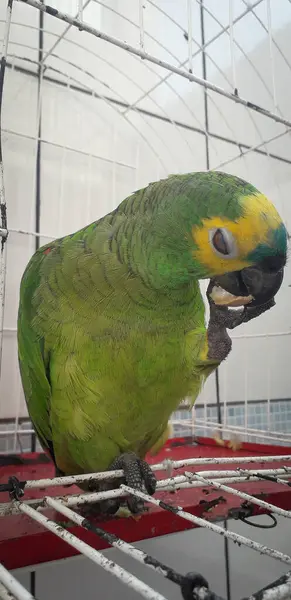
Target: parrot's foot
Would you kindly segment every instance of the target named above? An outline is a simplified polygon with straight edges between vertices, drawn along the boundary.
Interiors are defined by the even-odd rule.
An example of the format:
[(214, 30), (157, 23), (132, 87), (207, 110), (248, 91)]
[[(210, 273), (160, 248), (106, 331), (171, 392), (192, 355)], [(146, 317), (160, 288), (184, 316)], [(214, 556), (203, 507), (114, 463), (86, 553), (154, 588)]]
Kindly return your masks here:
[(249, 321), (259, 316), (274, 306), (276, 301), (273, 298), (263, 305), (253, 306), (245, 306), (237, 310), (229, 308), (227, 305), (216, 305), (211, 296), (211, 293), (215, 285), (215, 281), (211, 279), (207, 291), (207, 297), (210, 309), (210, 316), (208, 328), (208, 359), (220, 362), (224, 360), (228, 355), (231, 349), (231, 340), (226, 329), (233, 329), (240, 325)]
[[(121, 498), (119, 503), (118, 500), (108, 500), (100, 502), (93, 504), (80, 506), (77, 510), (80, 515), (85, 519), (103, 519), (107, 517), (112, 516), (115, 518), (132, 518), (139, 521), (141, 514), (133, 513), (124, 502), (123, 503)], [(64, 526), (62, 522), (58, 522), (59, 525)]]
[[(149, 495), (153, 495), (156, 489), (156, 478), (148, 463), (144, 461), (131, 452), (129, 452), (121, 455), (115, 459), (111, 465), (109, 470), (123, 470), (126, 485), (134, 489), (142, 491), (145, 489)], [(126, 501), (127, 507), (131, 513), (136, 514), (144, 511), (144, 502), (139, 498), (131, 496)], [(106, 502), (108, 503), (107, 511), (116, 513), (124, 499), (112, 499)]]
[[(231, 304), (215, 304), (212, 295), (213, 290), (215, 286), (215, 280), (210, 280), (210, 282), (207, 291), (207, 296), (210, 308), (210, 320), (215, 325), (221, 328), (222, 327), (229, 329), (233, 329), (242, 324), (246, 323), (255, 318), (256, 318), (276, 305), (274, 297), (263, 304), (253, 306), (246, 303), (243, 307), (236, 310), (230, 308)], [(239, 304), (234, 304), (231, 306), (242, 306)]]
[(98, 519), (109, 513), (110, 512), (105, 509), (103, 509), (103, 502), (98, 502), (90, 504), (85, 504), (78, 507), (77, 506), (77, 511), (84, 519), (88, 519), (90, 518), (94, 519), (98, 518)]

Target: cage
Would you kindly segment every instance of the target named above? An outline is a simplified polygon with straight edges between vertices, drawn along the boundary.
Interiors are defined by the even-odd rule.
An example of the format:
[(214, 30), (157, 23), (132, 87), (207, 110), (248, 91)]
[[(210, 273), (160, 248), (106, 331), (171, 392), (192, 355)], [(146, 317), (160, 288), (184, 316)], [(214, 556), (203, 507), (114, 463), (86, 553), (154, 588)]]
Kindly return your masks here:
[[(53, 239), (71, 233), (113, 210), (128, 194), (170, 174), (218, 169), (245, 178), (272, 199), (290, 232), (290, 133), (291, 55), (289, 39), (291, 1), (260, 0), (154, 0), (123, 1), (119, 0), (52, 0), (50, 6), (40, 0), (3, 0), (0, 7), (0, 34), (3, 45), (0, 84), (1, 140), (0, 204), (1, 208), (0, 333), (0, 453), (7, 456), (7, 465), (0, 468), (1, 487), (0, 510), (0, 597), (31, 598), (35, 596), (35, 575), (31, 576), (29, 593), (9, 571), (83, 554), (145, 597), (162, 600), (163, 596), (99, 552), (112, 545), (177, 584), (184, 598), (216, 597), (208, 588), (208, 572), (188, 578), (133, 546), (134, 542), (201, 526), (224, 536), (227, 550), (229, 540), (289, 565), (291, 560), (287, 554), (227, 529), (227, 518), (247, 522), (263, 513), (275, 518), (290, 518), (291, 442), (290, 305), (290, 263), (286, 264), (284, 282), (276, 298), (274, 309), (234, 331), (231, 355), (207, 381), (192, 410), (186, 397), (172, 418), (173, 435), (155, 459), (148, 457), (159, 477), (158, 494), (152, 498), (145, 496), (150, 510), (138, 521), (118, 519), (88, 525), (74, 509), (91, 498), (79, 492), (78, 477), (55, 478), (53, 466), (42, 452), (27, 413), (18, 369), (16, 328), (20, 278), (33, 251)], [(289, 572), (256, 594), (258, 598), (290, 598), (291, 592)], [(74, 525), (67, 529), (56, 524), (57, 514)], [(133, 492), (124, 486), (113, 491), (118, 497)], [(21, 463), (9, 464), (10, 455), (19, 454)], [(200, 283), (205, 298), (206, 284)]]

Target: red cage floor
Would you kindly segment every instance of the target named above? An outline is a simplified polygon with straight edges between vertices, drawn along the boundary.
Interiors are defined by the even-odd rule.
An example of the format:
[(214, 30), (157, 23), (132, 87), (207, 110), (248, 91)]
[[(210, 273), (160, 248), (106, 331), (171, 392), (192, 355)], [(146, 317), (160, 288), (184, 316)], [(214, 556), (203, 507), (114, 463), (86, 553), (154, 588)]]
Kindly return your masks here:
[[(59, 538), (46, 530), (26, 515), (14, 515), (0, 517), (0, 561), (7, 569), (12, 569), (39, 564), (45, 562), (70, 557), (79, 553)], [(245, 463), (226, 465), (199, 465), (175, 469), (173, 476), (181, 475), (186, 471), (226, 470), (238, 467), (248, 469), (268, 469), (279, 468), (283, 465), (279, 462), (262, 463), (252, 460), (257, 456), (275, 456), (291, 454), (291, 448), (268, 445), (243, 443), (239, 450), (234, 451), (225, 446), (218, 446), (212, 439), (204, 438), (176, 438), (168, 441), (156, 457), (147, 457), (149, 464), (157, 464), (165, 459), (180, 460), (195, 458), (246, 457)], [(125, 541), (132, 542), (178, 532), (194, 528), (195, 525), (160, 507), (150, 505), (148, 510), (140, 519), (128, 518), (109, 518), (105, 520), (95, 520), (105, 530), (113, 533)], [(241, 498), (214, 488), (199, 487), (178, 490), (174, 492), (161, 491), (156, 494), (157, 498), (169, 504), (179, 506), (189, 513), (212, 521), (230, 517), (232, 509), (241, 506), (243, 502)], [(23, 465), (0, 467), (0, 483), (6, 483), (13, 474), (21, 481), (55, 477), (53, 464), (47, 461), (45, 455), (38, 453), (22, 455)], [(279, 507), (287, 510), (291, 509), (291, 487), (269, 481), (260, 480), (231, 485), (237, 489), (258, 497)], [(46, 495), (53, 496), (77, 494), (82, 492), (76, 485), (67, 488), (58, 486), (45, 489), (26, 489), (23, 500), (42, 498)], [(81, 527), (73, 526), (68, 529), (95, 548), (100, 550), (107, 547), (106, 542)], [(64, 521), (54, 510), (48, 509), (44, 512), (49, 518)], [(1, 492), (0, 503), (9, 502), (9, 494)], [(163, 479), (169, 476), (164, 470), (156, 473), (158, 479)], [(253, 505), (254, 515), (266, 512), (258, 506)], [(209, 502), (220, 499), (213, 508)]]

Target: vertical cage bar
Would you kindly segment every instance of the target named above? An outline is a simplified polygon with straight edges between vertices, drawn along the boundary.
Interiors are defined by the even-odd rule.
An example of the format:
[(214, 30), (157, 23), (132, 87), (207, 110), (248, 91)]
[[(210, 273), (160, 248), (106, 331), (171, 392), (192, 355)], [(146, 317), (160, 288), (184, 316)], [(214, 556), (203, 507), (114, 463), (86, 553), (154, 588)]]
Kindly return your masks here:
[(187, 0), (187, 4), (188, 22), (188, 47), (189, 67), (189, 72), (192, 73), (193, 71), (193, 58), (192, 39), (193, 35), (192, 30), (192, 0)]
[(144, 15), (143, 11), (144, 9), (143, 4), (145, 0), (139, 0), (139, 22), (140, 42), (140, 48), (143, 52), (145, 48), (144, 43)]
[(135, 159), (135, 163), (134, 182), (134, 189), (136, 190), (138, 189), (139, 181), (139, 174), (140, 154), (140, 144), (138, 139), (137, 138), (136, 148)]
[[(4, 594), (4, 598), (9, 598), (12, 600), (15, 598), (17, 600), (35, 600), (31, 593), (26, 590), (14, 576), (10, 572), (6, 570), (4, 566), (0, 562), (0, 581), (7, 590), (8, 590), (9, 594), (8, 593), (6, 597)], [(0, 589), (1, 597), (3, 597), (1, 587)]]
[(20, 403), (20, 392), (21, 394), (20, 387), (20, 382), (18, 378), (18, 390), (16, 406), (16, 414), (14, 423), (13, 444), (13, 452), (17, 452), (17, 448), (19, 436), (18, 432), (19, 430), (19, 423)]
[(267, 366), (266, 364), (267, 370), (267, 428), (269, 432), (271, 429), (271, 408), (270, 404), (271, 396), (271, 379), (270, 358), (270, 351), (271, 341), (269, 337), (267, 335), (267, 346), (268, 348), (266, 362), (267, 360)]
[(229, 33), (230, 49), (231, 63), (232, 73), (232, 77), (233, 89), (237, 92), (236, 70), (235, 61), (235, 54), (234, 33), (234, 27), (233, 6), (233, 0), (229, 0)]
[(111, 166), (112, 170), (112, 198), (110, 211), (116, 208), (116, 156), (117, 136), (116, 127), (114, 127), (113, 134), (113, 162)]
[[(90, 223), (92, 219), (91, 217), (92, 211), (92, 178), (94, 171), (92, 167), (92, 157), (91, 153), (88, 157), (87, 162), (87, 178), (86, 211), (86, 219), (85, 217), (86, 224)], [(95, 214), (93, 218), (94, 220), (95, 218)]]
[[(204, 421), (206, 424), (207, 420), (207, 407), (206, 400), (204, 397)], [(204, 427), (203, 433), (204, 431), (204, 435), (206, 438), (207, 433), (206, 429)]]
[[(205, 141), (206, 163), (206, 168), (208, 172), (210, 168), (209, 140), (209, 128), (208, 105), (208, 94), (206, 88), (204, 88), (204, 107), (205, 129)], [(201, 0), (200, 7), (201, 38), (202, 56), (202, 75), (204, 80), (208, 79), (207, 78), (207, 73), (206, 54), (204, 49), (205, 45), (205, 35), (204, 12), (204, 4), (203, 0)], [(217, 368), (215, 371), (216, 403), (217, 405), (217, 419), (220, 424), (222, 423), (221, 407), (220, 396), (220, 391), (219, 372)]]
[(193, 405), (193, 407), (191, 409), (191, 435), (193, 439), (195, 435), (195, 405)]
[(273, 100), (274, 112), (278, 111), (277, 110), (277, 104), (276, 83), (275, 78), (274, 55), (274, 49), (272, 33), (272, 27), (271, 4), (271, 0), (267, 0), (266, 4), (267, 6), (267, 22), (268, 30), (269, 48), (270, 62), (272, 82)]
[[(63, 146), (60, 164), (60, 193), (58, 203), (58, 214), (57, 233), (57, 237), (61, 237), (63, 234), (63, 212), (64, 198), (65, 178), (66, 168), (67, 150)], [(66, 90), (70, 89), (67, 85)]]
[[(41, 143), (42, 129), (42, 113), (41, 100), (42, 88), (43, 68), (42, 64), (43, 54), (43, 37), (44, 17), (44, 13), (41, 9), (39, 12), (39, 29), (38, 52), (38, 71), (37, 75), (38, 79), (38, 94), (37, 127), (36, 163), (35, 198), (35, 230), (38, 234), (40, 231), (40, 218), (41, 196), (41, 153), (42, 147)], [(36, 236), (35, 241), (35, 251), (39, 248), (40, 243), (39, 240), (39, 236)]]
[(227, 362), (224, 364), (223, 377), (223, 427), (227, 427), (228, 423), (227, 401), (228, 385), (227, 386), (228, 379), (228, 364)]
[(11, 24), (13, 0), (8, 0), (6, 12), (6, 17), (2, 50), (0, 65), (0, 200), (1, 228), (4, 233), (1, 238), (0, 261), (0, 381), (1, 379), (2, 358), (3, 342), (4, 310), (5, 294), (6, 272), (6, 262), (7, 258), (6, 254), (7, 224), (7, 211), (4, 180), (3, 154), (2, 141), (2, 118), (4, 82), (6, 66), (9, 37)]
[(247, 431), (248, 429), (248, 391), (249, 387), (248, 380), (248, 356), (246, 340), (247, 339), (243, 338), (244, 350), (244, 412), (245, 410), (244, 419), (244, 424), (246, 439), (245, 441), (248, 441)]
[[(38, 234), (40, 231), (40, 215), (41, 193), (41, 152), (42, 148), (41, 141), (42, 132), (41, 111), (42, 111), (41, 104), (42, 83), (43, 71), (43, 66), (42, 62), (43, 56), (43, 40), (44, 18), (44, 14), (41, 9), (39, 13), (38, 48), (38, 71), (37, 75), (38, 79), (38, 88), (37, 95), (38, 93), (37, 116), (37, 124), (36, 122), (37, 129), (36, 136), (37, 134), (36, 154), (35, 177), (35, 230)], [(31, 437), (31, 452), (36, 452), (36, 435), (34, 432)], [(40, 243), (39, 236), (35, 236), (35, 251), (39, 249)], [(32, 589), (32, 577), (36, 577), (33, 570), (30, 575), (30, 583)], [(42, 4), (43, 0), (41, 0)]]
[(78, 0), (78, 19), (82, 21), (83, 19), (83, 0)]
[[(50, 55), (54, 52), (56, 48), (59, 44), (65, 37), (72, 26), (72, 24), (68, 24), (68, 25), (64, 30), (61, 35), (59, 35), (54, 43), (47, 52), (43, 55), (42, 64), (44, 64), (47, 60)], [(83, 5), (83, 11), (88, 6), (91, 1), (92, 0), (86, 0), (84, 4)], [(78, 18), (78, 14), (77, 12), (74, 18)]]
[[(201, 42), (202, 53), (202, 76), (204, 80), (207, 80), (207, 65), (205, 49), (205, 33), (204, 10), (204, 0), (201, 0), (200, 5)], [(204, 87), (204, 106), (205, 128), (205, 141), (206, 163), (206, 168), (208, 172), (210, 169), (209, 136), (209, 127), (208, 104), (208, 96), (207, 89)], [(225, 572), (227, 595), (227, 600), (231, 600), (230, 570), (229, 563), (229, 546), (227, 537), (224, 537), (224, 554)], [(216, 397), (217, 413), (217, 419), (219, 424), (222, 425), (220, 390), (219, 369), (215, 369), (215, 376)], [(227, 521), (224, 520), (225, 529), (227, 529)]]

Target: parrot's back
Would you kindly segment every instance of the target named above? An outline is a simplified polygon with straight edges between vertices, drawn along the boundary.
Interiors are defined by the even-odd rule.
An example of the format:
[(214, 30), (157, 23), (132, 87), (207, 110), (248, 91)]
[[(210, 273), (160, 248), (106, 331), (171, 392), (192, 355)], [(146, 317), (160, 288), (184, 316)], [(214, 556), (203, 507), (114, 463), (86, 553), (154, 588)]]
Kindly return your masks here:
[(132, 451), (142, 457), (165, 435), (169, 417), (184, 397), (190, 393), (195, 400), (204, 379), (215, 366), (204, 365), (201, 357), (205, 351), (206, 337), (204, 322), (204, 306), (197, 280), (176, 290), (163, 290), (154, 287), (142, 267), (144, 247), (137, 248), (140, 238), (133, 208), (136, 198), (132, 197), (106, 217), (71, 235), (55, 241), (39, 249), (30, 260), (21, 282), (18, 328), (19, 360), (23, 386), (30, 416), (43, 447), (48, 449), (58, 468), (65, 474), (105, 470), (121, 452)]

